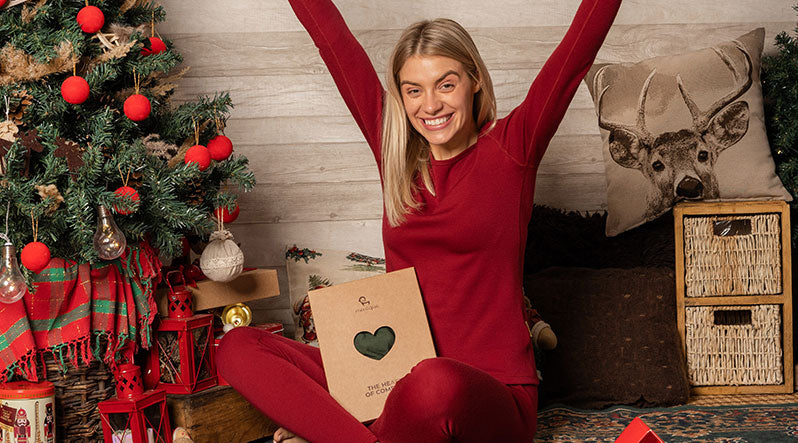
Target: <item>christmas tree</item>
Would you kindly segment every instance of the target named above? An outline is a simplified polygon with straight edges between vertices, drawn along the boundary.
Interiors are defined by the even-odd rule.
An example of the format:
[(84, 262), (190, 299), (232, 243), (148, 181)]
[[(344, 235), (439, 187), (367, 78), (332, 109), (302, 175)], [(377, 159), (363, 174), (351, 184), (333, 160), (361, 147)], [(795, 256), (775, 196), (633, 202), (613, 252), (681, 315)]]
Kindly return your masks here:
[[(169, 41), (159, 38), (155, 26), (166, 19), (163, 8), (143, 0), (94, 0), (83, 2), (71, 0), (13, 0), (0, 9), (0, 174), (0, 233), (5, 232), (26, 263), (25, 247), (35, 241), (43, 244), (52, 256), (92, 264), (104, 258), (93, 242), (100, 208), (107, 208), (129, 244), (146, 240), (166, 257), (178, 255), (185, 235), (206, 235), (216, 226), (211, 216), (217, 208), (234, 209), (236, 196), (232, 191), (251, 189), (255, 181), (244, 156), (231, 155), (232, 144), (221, 134), (233, 103), (226, 92), (173, 107), (169, 100), (179, 80), (188, 68), (177, 70), (182, 58)], [(26, 262), (34, 263), (39, 251), (32, 248)]]
[[(774, 40), (778, 50), (777, 54), (763, 58), (762, 81), (765, 109), (765, 114), (768, 136), (778, 175), (787, 189), (793, 197), (791, 204), (793, 215), (798, 207), (798, 39), (782, 31)], [(798, 241), (798, 223), (792, 223), (793, 245)]]

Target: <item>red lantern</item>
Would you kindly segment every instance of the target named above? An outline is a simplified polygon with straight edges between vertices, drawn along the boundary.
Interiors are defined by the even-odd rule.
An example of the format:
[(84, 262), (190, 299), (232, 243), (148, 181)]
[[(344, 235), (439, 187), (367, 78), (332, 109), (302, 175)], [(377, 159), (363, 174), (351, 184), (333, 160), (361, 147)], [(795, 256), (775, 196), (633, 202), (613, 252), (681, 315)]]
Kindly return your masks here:
[(98, 408), (100, 413), (105, 443), (123, 442), (142, 443), (158, 442), (172, 443), (172, 433), (166, 403), (166, 392), (161, 389), (143, 391), (140, 368), (132, 364), (121, 364), (118, 369), (117, 376), (117, 397), (99, 403)]
[[(181, 270), (174, 270), (167, 272), (166, 281), (169, 288), (168, 299), (168, 314), (169, 318), (188, 318), (193, 316), (192, 300), (190, 291), (187, 288), (184, 275)], [(172, 282), (175, 277), (179, 277), (181, 281), (181, 285), (172, 286)]]
[(171, 279), (172, 275), (178, 275), (183, 279), (181, 271), (169, 271), (166, 281), (169, 287), (169, 318), (162, 318), (154, 334), (154, 341), (148, 363), (149, 367), (148, 384), (152, 383), (157, 388), (163, 388), (168, 394), (191, 394), (217, 385), (217, 376), (214, 358), (213, 314), (193, 315), (191, 309), (190, 294), (185, 285), (185, 279), (181, 285), (172, 286)]

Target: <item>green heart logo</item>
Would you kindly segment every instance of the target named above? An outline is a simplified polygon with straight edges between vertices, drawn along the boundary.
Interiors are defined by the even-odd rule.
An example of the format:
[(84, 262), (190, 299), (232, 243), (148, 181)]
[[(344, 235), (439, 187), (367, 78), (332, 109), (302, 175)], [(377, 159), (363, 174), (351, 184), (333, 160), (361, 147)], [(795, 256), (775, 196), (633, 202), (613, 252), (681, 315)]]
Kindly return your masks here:
[(378, 360), (382, 359), (391, 349), (395, 341), (395, 334), (392, 328), (384, 326), (377, 329), (373, 334), (367, 331), (362, 331), (356, 334), (354, 338), (354, 345), (357, 351), (366, 357)]

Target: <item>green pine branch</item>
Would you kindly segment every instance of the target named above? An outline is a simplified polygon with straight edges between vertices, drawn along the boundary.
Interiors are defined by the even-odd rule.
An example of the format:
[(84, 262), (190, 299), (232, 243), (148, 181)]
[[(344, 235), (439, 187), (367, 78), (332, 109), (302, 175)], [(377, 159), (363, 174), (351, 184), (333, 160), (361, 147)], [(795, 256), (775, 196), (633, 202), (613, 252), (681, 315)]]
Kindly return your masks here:
[[(106, 22), (137, 29), (129, 36), (135, 46), (123, 56), (96, 63), (105, 51), (98, 39), (81, 31), (75, 18), (84, 3), (64, 0), (51, 0), (34, 10), (32, 2), (6, 9), (0, 16), (0, 65), (14, 66), (2, 57), (15, 50), (39, 69), (48, 64), (60, 67), (39, 77), (27, 77), (22, 73), (13, 82), (0, 76), (0, 97), (8, 100), (8, 111), (13, 114), (24, 108), (18, 127), (20, 135), (36, 129), (43, 152), (34, 152), (19, 139), (12, 144), (3, 158), (5, 174), (0, 179), (0, 232), (6, 232), (5, 219), (8, 215), (8, 234), (18, 250), (33, 239), (32, 217), (38, 220), (38, 239), (49, 246), (52, 256), (83, 262), (95, 262), (99, 260), (92, 243), (97, 221), (97, 207), (102, 204), (112, 210), (117, 224), (131, 243), (146, 239), (164, 255), (177, 255), (181, 250), (183, 236), (206, 236), (216, 227), (212, 214), (216, 207), (234, 208), (238, 193), (250, 191), (256, 182), (245, 157), (237, 154), (202, 171), (195, 165), (179, 164), (170, 168), (166, 158), (154, 156), (142, 139), (156, 133), (161, 141), (180, 146), (199, 131), (199, 141), (204, 144), (223, 129), (233, 105), (228, 92), (223, 92), (176, 105), (170, 102), (172, 92), (157, 89), (160, 80), (183, 61), (172, 42), (165, 40), (168, 49), (163, 53), (144, 56), (139, 53), (151, 31), (151, 22), (159, 23), (167, 20), (163, 7), (145, 4), (121, 13), (122, 0), (102, 0), (91, 3), (103, 10)], [(68, 103), (61, 96), (61, 83), (73, 73), (73, 66), (65, 61), (64, 47), (79, 59), (74, 72), (85, 78), (90, 86), (88, 101), (77, 105)], [(150, 118), (134, 123), (123, 114), (124, 100), (134, 91), (138, 79), (141, 94), (149, 98), (152, 106)], [(138, 203), (113, 193), (133, 176), (137, 177)], [(40, 196), (38, 187), (56, 186), (63, 201), (59, 202), (57, 196)], [(64, 156), (63, 140), (77, 143), (79, 151)], [(22, 19), (23, 5), (35, 12)], [(6, 100), (1, 100), (0, 110), (5, 111)], [(197, 186), (203, 191), (197, 199)]]
[[(788, 191), (794, 197), (790, 208), (798, 212), (798, 39), (783, 32), (776, 36), (775, 41), (778, 52), (772, 56), (763, 57), (762, 77), (766, 127), (772, 154), (776, 164), (776, 171)], [(798, 240), (798, 224), (793, 223), (792, 236), (794, 245)], [(793, 8), (798, 12), (798, 5)], [(795, 28), (796, 35), (798, 35), (798, 28)]]

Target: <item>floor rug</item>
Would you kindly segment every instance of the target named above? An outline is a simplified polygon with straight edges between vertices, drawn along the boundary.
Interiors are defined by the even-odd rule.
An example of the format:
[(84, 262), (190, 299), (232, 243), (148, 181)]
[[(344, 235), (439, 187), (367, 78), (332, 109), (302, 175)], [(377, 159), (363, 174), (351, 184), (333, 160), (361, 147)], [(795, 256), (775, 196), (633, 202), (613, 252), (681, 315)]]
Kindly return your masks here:
[(798, 443), (798, 403), (791, 404), (771, 405), (699, 406), (691, 405), (666, 408), (642, 409), (627, 407), (617, 407), (598, 411), (577, 409), (559, 406), (550, 406), (538, 412), (538, 427), (535, 443), (561, 442), (613, 442), (633, 419), (639, 416), (664, 442), (671, 443), (687, 442), (696, 443), (777, 443), (781, 442)]

